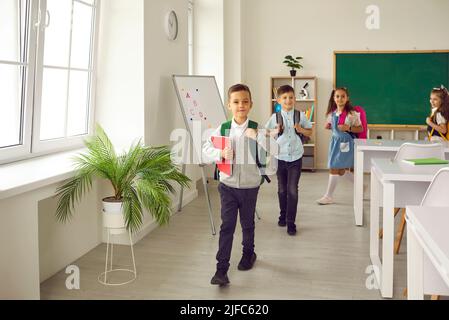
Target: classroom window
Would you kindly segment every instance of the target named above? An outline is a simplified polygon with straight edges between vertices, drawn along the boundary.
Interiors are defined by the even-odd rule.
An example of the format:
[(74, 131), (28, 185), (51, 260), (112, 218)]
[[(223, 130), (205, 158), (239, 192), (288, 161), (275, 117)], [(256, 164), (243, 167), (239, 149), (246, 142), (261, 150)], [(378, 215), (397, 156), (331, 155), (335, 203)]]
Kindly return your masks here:
[(30, 156), (58, 151), (80, 146), (91, 128), (93, 106), (92, 101), (92, 90), (94, 70), (93, 59), (97, 11), (97, 1), (93, 0), (0, 0), (0, 86), (1, 90), (0, 101), (2, 108), (0, 120), (0, 162), (6, 162)]
[(0, 148), (9, 148), (23, 144), (22, 129), (24, 123), (23, 114), (25, 106), (24, 94), (26, 90), (26, 86), (25, 82), (29, 68), (28, 59), (26, 51), (26, 32), (29, 21), (28, 14), (29, 5), (28, 1), (6, 0), (0, 1), (0, 104), (1, 108), (0, 125)]
[(87, 135), (89, 131), (90, 116), (92, 107), (91, 98), (92, 77), (93, 73), (92, 59), (95, 25), (95, 1), (65, 0), (45, 0), (41, 11), (46, 13), (41, 17), (43, 26), (38, 47), (42, 48), (37, 55), (37, 78), (41, 85), (36, 92), (35, 106), (36, 114), (34, 119), (37, 124), (34, 128), (33, 137), (33, 146), (35, 150), (41, 151), (81, 144), (83, 136)]

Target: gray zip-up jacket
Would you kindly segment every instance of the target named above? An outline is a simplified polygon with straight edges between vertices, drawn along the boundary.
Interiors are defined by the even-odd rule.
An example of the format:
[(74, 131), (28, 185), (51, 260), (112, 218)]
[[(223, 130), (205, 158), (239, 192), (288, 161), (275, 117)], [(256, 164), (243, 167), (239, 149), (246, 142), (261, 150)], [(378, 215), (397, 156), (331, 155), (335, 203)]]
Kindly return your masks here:
[[(232, 188), (247, 189), (259, 187), (262, 181), (262, 177), (259, 169), (256, 163), (254, 152), (250, 151), (250, 138), (245, 137), (245, 132), (248, 127), (248, 119), (244, 124), (238, 125), (233, 119), (229, 136), (232, 142), (232, 147), (234, 151), (234, 156), (231, 177), (220, 171), (220, 182)], [(212, 142), (211, 136), (221, 136), (221, 125), (211, 135), (204, 144), (202, 150), (203, 156), (202, 163), (211, 163), (221, 161), (221, 150), (215, 148)], [(277, 156), (279, 147), (277, 143), (273, 138), (265, 136), (260, 130), (265, 131), (263, 127), (259, 127), (259, 132), (257, 136), (257, 144), (265, 150), (272, 156)], [(274, 157), (270, 158), (275, 161)], [(263, 151), (260, 147), (259, 150)]]

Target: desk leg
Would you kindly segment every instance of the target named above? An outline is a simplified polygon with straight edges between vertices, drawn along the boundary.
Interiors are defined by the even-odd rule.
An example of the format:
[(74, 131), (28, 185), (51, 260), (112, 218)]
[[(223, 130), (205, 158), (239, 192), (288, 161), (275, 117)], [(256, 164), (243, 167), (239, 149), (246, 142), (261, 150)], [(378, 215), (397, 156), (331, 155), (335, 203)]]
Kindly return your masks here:
[(407, 227), (407, 280), (408, 300), (424, 300), (423, 285), (423, 250), (416, 237), (413, 229), (408, 222)]
[(379, 253), (379, 240), (378, 236), (379, 228), (379, 181), (375, 172), (374, 167), (371, 170), (371, 183), (370, 188), (371, 192), (370, 199), (371, 197), (370, 206), (370, 256), (377, 256)]
[(371, 181), (370, 222), (370, 240), (369, 245), (371, 262), (373, 266), (374, 273), (376, 280), (377, 288), (381, 289), (382, 279), (382, 264), (379, 257), (379, 218), (380, 196), (380, 183), (379, 179), (376, 174), (376, 170), (373, 168), (371, 168)]
[(364, 167), (364, 155), (362, 151), (357, 151), (355, 156), (354, 185), (354, 208), (355, 222), (357, 226), (363, 226), (363, 188), (364, 170), (363, 165)]
[(383, 223), (382, 258), (382, 296), (388, 298), (393, 298), (393, 285), (394, 251), (394, 214), (393, 216), (394, 208), (394, 198), (395, 190), (393, 183), (383, 183)]
[(377, 284), (380, 289), (381, 280), (381, 276), (380, 272), (382, 267), (380, 262), (379, 255), (379, 240), (378, 236), (379, 232), (379, 213), (380, 205), (379, 207), (380, 199), (380, 183), (377, 176), (374, 168), (371, 168), (371, 192), (370, 199), (371, 197), (370, 206), (370, 257), (373, 265), (377, 283)]

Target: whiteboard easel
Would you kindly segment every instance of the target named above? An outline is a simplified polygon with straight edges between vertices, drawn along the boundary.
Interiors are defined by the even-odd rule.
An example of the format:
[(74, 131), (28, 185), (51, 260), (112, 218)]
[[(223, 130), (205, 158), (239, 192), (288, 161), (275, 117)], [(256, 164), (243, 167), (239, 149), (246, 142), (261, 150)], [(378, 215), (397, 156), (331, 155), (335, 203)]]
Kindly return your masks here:
[[(206, 197), (208, 208), (212, 233), (214, 236), (216, 233), (210, 199), (207, 187), (207, 180), (205, 170), (206, 165), (201, 163), (201, 154), (202, 150), (196, 150), (195, 144), (193, 140), (193, 121), (201, 121), (201, 137), (205, 130), (217, 128), (226, 121), (226, 112), (214, 76), (200, 76), (178, 75), (173, 75), (173, 81), (175, 89), (187, 129), (189, 132), (192, 149), (197, 152), (197, 156), (200, 161), (199, 166), (201, 170), (203, 185)], [(183, 189), (181, 186), (180, 197), (178, 207), (178, 211), (182, 209), (183, 193)], [(186, 161), (183, 161), (182, 172), (185, 173)], [(184, 145), (184, 151), (187, 149)], [(184, 156), (188, 153), (184, 152)]]

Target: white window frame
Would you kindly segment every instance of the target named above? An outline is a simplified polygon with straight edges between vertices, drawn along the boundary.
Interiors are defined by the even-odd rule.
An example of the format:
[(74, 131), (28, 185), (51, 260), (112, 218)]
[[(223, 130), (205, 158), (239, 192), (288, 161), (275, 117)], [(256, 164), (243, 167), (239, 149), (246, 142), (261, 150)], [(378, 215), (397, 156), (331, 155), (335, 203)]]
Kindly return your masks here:
[[(89, 79), (90, 86), (89, 89), (89, 110), (87, 122), (87, 134), (64, 138), (41, 141), (40, 136), (41, 110), (42, 104), (41, 105), (44, 66), (43, 62), (44, 58), (44, 50), (38, 50), (36, 69), (36, 78), (34, 98), (33, 136), (32, 141), (32, 152), (38, 154), (63, 151), (76, 148), (82, 147), (84, 139), (93, 131), (94, 106), (95, 98), (93, 87), (94, 87), (95, 60), (96, 47), (98, 31), (98, 13), (99, 1), (91, 5), (81, 0), (72, 0), (72, 2), (79, 2), (94, 8), (93, 13), (92, 25), (91, 52), (88, 69), (50, 67), (55, 69), (70, 70), (78, 70), (90, 72)], [(45, 22), (41, 22), (38, 37), (39, 41), (38, 48), (44, 48), (45, 38)], [(41, 17), (45, 17), (47, 0), (40, 0), (41, 4)], [(70, 60), (71, 50), (69, 50), (69, 62)]]
[[(29, 25), (27, 26), (28, 38), (27, 44), (28, 64), (12, 62), (6, 62), (9, 64), (28, 66), (25, 73), (26, 79), (26, 87), (24, 90), (22, 105), (22, 112), (21, 144), (15, 146), (0, 148), (0, 164), (9, 163), (16, 161), (78, 148), (82, 147), (84, 139), (93, 132), (94, 126), (96, 79), (96, 70), (97, 54), (101, 0), (96, 0), (94, 4), (91, 46), (91, 53), (89, 71), (90, 71), (89, 106), (87, 129), (87, 134), (73, 137), (44, 141), (40, 141), (40, 119), (43, 70), (43, 51), (38, 48), (43, 48), (45, 21), (46, 4), (47, 0), (30, 0), (30, 12)], [(91, 6), (93, 6), (81, 0), (71, 0)], [(70, 69), (77, 70), (75, 67)]]
[(22, 90), (21, 122), (20, 137), (19, 145), (16, 145), (8, 147), (0, 148), (0, 163), (17, 160), (25, 157), (31, 153), (31, 139), (32, 123), (31, 119), (33, 104), (33, 90), (35, 66), (35, 40), (33, 22), (37, 12), (37, 1), (30, 1), (29, 4), (28, 18), (28, 23), (26, 26), (26, 39), (24, 48), (27, 54), (20, 57), (21, 62), (2, 61), (2, 64), (7, 64), (26, 67), (22, 72), (22, 85), (25, 86)]

